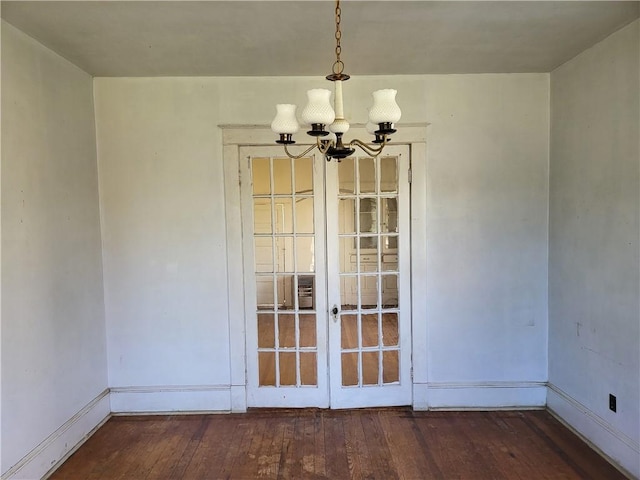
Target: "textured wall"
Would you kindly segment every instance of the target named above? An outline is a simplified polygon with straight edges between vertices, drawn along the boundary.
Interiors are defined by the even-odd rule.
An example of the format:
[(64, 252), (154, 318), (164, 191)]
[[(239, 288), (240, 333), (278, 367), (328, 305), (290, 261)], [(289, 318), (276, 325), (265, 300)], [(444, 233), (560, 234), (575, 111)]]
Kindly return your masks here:
[(97, 170), (92, 85), (91, 77), (12, 27), (2, 23), (2, 384), (2, 472), (6, 471), (107, 388), (106, 351)]
[[(569, 420), (598, 446), (619, 461), (636, 476), (640, 475), (638, 444), (640, 437), (640, 249), (639, 239), (640, 215), (640, 158), (639, 154), (640, 108), (640, 22), (636, 21), (554, 71), (551, 76), (551, 129), (549, 320), (549, 379), (560, 395), (579, 403), (588, 416), (579, 415)], [(617, 395), (618, 413), (609, 410), (608, 393)], [(563, 404), (553, 400), (552, 408), (563, 408)]]

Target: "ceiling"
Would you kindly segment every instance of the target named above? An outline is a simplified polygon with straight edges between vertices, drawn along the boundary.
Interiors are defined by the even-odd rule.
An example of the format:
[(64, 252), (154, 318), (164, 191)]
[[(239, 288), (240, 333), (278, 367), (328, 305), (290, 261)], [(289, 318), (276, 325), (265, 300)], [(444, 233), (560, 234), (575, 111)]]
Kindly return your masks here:
[[(327, 1), (1, 1), (2, 18), (91, 74), (97, 76), (313, 76), (329, 74), (334, 58), (334, 3)], [(523, 1), (366, 1), (342, 0), (342, 47), (346, 73), (364, 75), (529, 72), (548, 72), (640, 16), (640, 1)]]

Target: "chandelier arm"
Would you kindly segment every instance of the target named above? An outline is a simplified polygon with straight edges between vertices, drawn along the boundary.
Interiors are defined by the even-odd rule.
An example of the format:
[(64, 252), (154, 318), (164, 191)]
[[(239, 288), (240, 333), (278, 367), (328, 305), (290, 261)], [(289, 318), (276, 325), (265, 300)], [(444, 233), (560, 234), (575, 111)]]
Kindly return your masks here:
[(284, 146), (284, 150), (288, 157), (295, 160), (299, 159), (305, 156), (315, 148), (319, 148), (319, 144), (315, 144), (311, 146), (306, 150), (302, 153), (298, 155), (294, 155), (290, 153), (288, 149), (286, 144), (282, 146)]
[(325, 156), (329, 149), (332, 146), (333, 142), (329, 141), (320, 141), (318, 138), (318, 145), (317, 145), (320, 152)]
[(366, 153), (371, 156), (376, 157), (380, 154), (388, 142), (386, 134), (384, 135), (383, 140), (379, 147), (372, 147), (357, 139), (352, 140), (349, 144), (349, 146), (354, 146), (354, 145), (358, 147)]

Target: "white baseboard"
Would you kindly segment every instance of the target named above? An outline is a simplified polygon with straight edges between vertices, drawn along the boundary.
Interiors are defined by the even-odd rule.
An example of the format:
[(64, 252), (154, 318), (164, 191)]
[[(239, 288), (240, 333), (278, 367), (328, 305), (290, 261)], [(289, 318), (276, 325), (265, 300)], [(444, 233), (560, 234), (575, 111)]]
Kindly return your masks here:
[(242, 413), (247, 411), (247, 402), (246, 385), (231, 385), (231, 411), (234, 413)]
[(445, 383), (431, 382), (420, 384), (414, 384), (414, 409), (419, 410), (446, 410), (475, 409), (479, 410), (490, 409), (507, 409), (544, 408), (546, 401), (546, 382), (475, 382)]
[(31, 480), (45, 478), (52, 472), (84, 443), (110, 416), (109, 390), (107, 388), (96, 397), (42, 442), (2, 476), (2, 480)]
[(428, 384), (424, 383), (413, 383), (413, 404), (412, 406), (414, 410), (420, 411), (429, 409), (429, 405), (428, 401), (429, 395), (429, 391)]
[(199, 385), (195, 386), (166, 386), (112, 387), (110, 397), (112, 413), (159, 413), (182, 412), (230, 412), (232, 405), (230, 385)]
[(573, 430), (595, 449), (601, 453), (625, 473), (636, 478), (640, 478), (640, 445), (624, 433), (615, 428), (594, 412), (552, 383), (548, 384), (547, 407), (551, 413)]

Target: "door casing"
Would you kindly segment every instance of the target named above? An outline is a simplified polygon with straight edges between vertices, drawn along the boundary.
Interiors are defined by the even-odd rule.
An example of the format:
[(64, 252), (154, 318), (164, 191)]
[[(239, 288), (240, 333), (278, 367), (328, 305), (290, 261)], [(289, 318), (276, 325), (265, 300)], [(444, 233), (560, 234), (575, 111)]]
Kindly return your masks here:
[[(273, 146), (273, 134), (268, 126), (242, 125), (219, 125), (222, 133), (226, 240), (226, 261), (229, 332), (229, 382), (230, 408), (232, 412), (244, 412), (247, 408), (247, 369), (246, 356), (247, 350), (245, 324), (243, 256), (242, 245), (243, 234), (241, 222), (237, 221), (241, 216), (240, 187), (239, 174), (240, 148), (244, 146)], [(427, 156), (427, 141), (428, 123), (403, 124), (394, 137), (394, 143), (409, 145), (411, 154), (411, 252), (412, 371), (413, 397), (412, 405), (415, 410), (426, 410), (429, 406), (427, 339), (428, 335), (426, 266), (427, 262), (427, 227), (426, 220), (428, 171)], [(355, 138), (366, 138), (367, 133), (363, 125), (352, 125), (350, 132)]]

